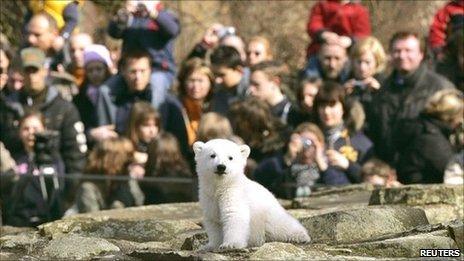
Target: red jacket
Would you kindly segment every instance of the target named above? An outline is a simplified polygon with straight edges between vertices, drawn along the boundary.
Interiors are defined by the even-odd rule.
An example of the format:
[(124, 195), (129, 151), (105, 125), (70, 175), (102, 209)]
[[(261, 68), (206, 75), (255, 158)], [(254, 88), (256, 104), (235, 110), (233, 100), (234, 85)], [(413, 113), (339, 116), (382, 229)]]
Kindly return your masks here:
[(310, 44), (308, 47), (308, 56), (317, 52), (320, 44), (320, 34), (325, 31), (331, 31), (340, 35), (357, 38), (371, 35), (371, 28), (368, 10), (365, 7), (358, 3), (352, 3), (352, 2), (344, 4), (340, 3), (340, 0), (326, 0), (324, 1), (320, 1), (313, 6), (309, 15), (309, 20), (307, 24), (307, 33), (312, 39)]
[(432, 26), (431, 24), (428, 40), (428, 42), (432, 50), (438, 50), (445, 46), (446, 42), (447, 34), (447, 26), (450, 18), (454, 15), (464, 15), (464, 0), (455, 0), (453, 1), (449, 1), (445, 6), (438, 10), (433, 19)]

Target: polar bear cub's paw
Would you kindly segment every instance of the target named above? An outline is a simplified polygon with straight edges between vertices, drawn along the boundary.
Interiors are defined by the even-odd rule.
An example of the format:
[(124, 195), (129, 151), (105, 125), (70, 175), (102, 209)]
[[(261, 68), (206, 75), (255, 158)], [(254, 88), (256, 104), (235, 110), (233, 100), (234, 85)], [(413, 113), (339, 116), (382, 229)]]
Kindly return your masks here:
[(224, 243), (220, 245), (219, 249), (222, 250), (239, 249), (241, 249), (246, 248), (247, 244), (246, 242), (241, 242), (238, 241), (234, 242), (224, 242)]

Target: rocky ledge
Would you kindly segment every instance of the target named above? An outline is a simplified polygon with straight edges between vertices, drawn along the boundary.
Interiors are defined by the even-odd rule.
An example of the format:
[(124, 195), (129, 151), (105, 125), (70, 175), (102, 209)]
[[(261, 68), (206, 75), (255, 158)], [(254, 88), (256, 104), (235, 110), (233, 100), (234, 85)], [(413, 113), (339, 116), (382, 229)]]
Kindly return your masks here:
[(299, 198), (292, 201), (280, 201), (282, 205), (306, 227), (313, 241), (309, 244), (294, 244), (279, 242), (269, 242), (260, 247), (241, 250), (210, 252), (199, 251), (200, 246), (207, 242), (207, 237), (201, 225), (201, 213), (198, 203), (184, 203), (157, 205), (106, 211), (78, 215), (42, 225), (37, 228), (27, 228), (1, 227), (0, 240), (0, 260), (136, 260), (341, 260), (368, 260), (377, 259), (386, 260), (415, 259), (420, 257), (420, 249), (457, 249), (464, 250), (463, 200), (464, 186), (428, 185), (414, 185), (388, 189), (384, 188), (376, 189), (367, 185), (354, 185), (345, 187), (329, 188), (314, 192), (310, 198)]

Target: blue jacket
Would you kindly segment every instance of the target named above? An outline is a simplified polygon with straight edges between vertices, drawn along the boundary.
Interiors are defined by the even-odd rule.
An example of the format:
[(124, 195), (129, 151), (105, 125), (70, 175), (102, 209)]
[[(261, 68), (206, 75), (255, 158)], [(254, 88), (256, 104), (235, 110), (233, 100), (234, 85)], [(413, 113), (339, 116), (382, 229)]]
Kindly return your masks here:
[(151, 18), (147, 17), (134, 16), (129, 25), (121, 25), (114, 21), (109, 22), (108, 31), (109, 35), (115, 38), (123, 40), (122, 53), (129, 51), (127, 50), (142, 49), (148, 51), (153, 59), (152, 68), (156, 70), (161, 70), (168, 71), (175, 74), (176, 68), (173, 54), (174, 42), (175, 38), (180, 34), (180, 26), (176, 17), (170, 12), (162, 9), (155, 20)]

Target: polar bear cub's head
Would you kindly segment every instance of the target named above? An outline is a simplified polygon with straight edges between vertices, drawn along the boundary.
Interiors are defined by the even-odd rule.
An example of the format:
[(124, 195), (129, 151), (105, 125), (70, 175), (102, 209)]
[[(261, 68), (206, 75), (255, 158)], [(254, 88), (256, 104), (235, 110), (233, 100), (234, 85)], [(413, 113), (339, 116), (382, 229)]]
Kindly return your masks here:
[(196, 169), (199, 176), (204, 175), (223, 177), (230, 176), (243, 175), (244, 170), (247, 158), (250, 153), (250, 148), (246, 145), (238, 145), (230, 140), (222, 139), (214, 139), (205, 143), (198, 141), (193, 144), (193, 148), (195, 155)]

